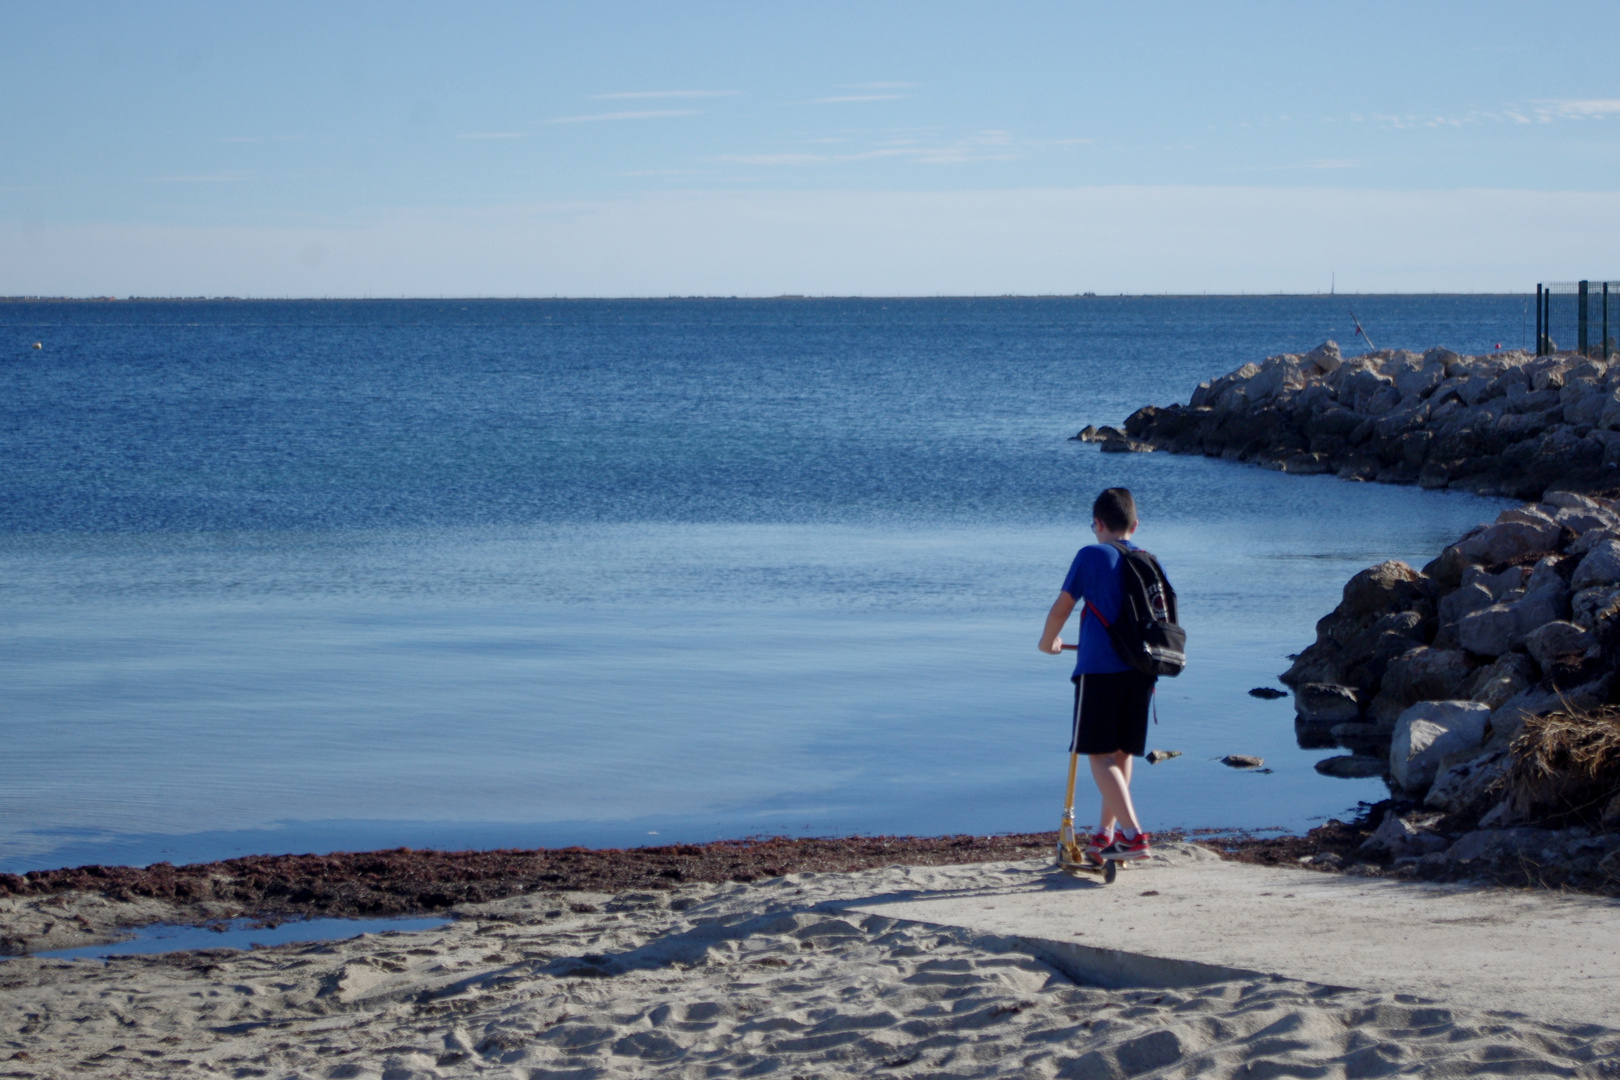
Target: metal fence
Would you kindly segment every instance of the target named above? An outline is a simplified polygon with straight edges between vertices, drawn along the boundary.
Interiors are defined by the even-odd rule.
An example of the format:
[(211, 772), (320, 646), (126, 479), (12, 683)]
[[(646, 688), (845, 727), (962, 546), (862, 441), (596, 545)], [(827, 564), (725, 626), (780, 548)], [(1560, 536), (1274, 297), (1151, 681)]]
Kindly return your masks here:
[(1560, 353), (1577, 353), (1588, 357), (1608, 360), (1616, 354), (1616, 335), (1620, 333), (1620, 282), (1579, 281), (1537, 284), (1537, 355)]

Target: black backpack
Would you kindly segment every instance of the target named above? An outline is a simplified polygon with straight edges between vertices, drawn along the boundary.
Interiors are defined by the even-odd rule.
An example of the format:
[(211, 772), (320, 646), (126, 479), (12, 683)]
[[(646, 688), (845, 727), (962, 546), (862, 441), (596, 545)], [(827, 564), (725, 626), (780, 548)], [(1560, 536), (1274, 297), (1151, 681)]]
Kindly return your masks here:
[(1154, 556), (1145, 551), (1114, 543), (1121, 556), (1120, 564), (1122, 603), (1119, 614), (1112, 623), (1104, 619), (1094, 605), (1087, 601), (1087, 608), (1103, 625), (1116, 652), (1135, 671), (1156, 676), (1177, 676), (1185, 666), (1185, 631), (1178, 625), (1176, 594)]

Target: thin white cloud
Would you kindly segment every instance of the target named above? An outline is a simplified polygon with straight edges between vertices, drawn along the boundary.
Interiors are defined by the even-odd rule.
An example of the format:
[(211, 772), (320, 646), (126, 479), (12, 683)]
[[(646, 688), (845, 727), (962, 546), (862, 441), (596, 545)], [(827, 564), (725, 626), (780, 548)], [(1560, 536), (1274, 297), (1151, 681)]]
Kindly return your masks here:
[(251, 174), (244, 172), (220, 172), (208, 174), (186, 174), (158, 176), (150, 178), (156, 182), (175, 183), (220, 183), (241, 182), (251, 179)]
[(527, 138), (529, 133), (521, 132), (477, 132), (458, 134), (455, 138), (478, 140), (503, 140)]
[(637, 120), (698, 115), (700, 110), (686, 109), (671, 109), (667, 110), (652, 110), (628, 111), (554, 118), (546, 122), (554, 124)]
[(736, 96), (741, 92), (734, 90), (660, 90), (658, 91), (627, 91), (593, 95), (593, 100), (684, 99), (709, 98)]
[(888, 93), (844, 95), (812, 99), (810, 103), (815, 104), (825, 104), (897, 100), (905, 98), (910, 95)]
[(1362, 162), (1355, 159), (1311, 159), (1299, 164), (1299, 168), (1326, 170), (1356, 168), (1361, 167)]
[(1574, 119), (1578, 120), (1597, 119), (1620, 115), (1620, 99), (1585, 99), (1583, 100), (1566, 100), (1544, 101), (1536, 103), (1536, 112), (1545, 119)]
[(868, 82), (870, 83), (842, 84), (846, 89), (877, 90), (913, 89), (918, 88), (923, 84), (911, 82)]

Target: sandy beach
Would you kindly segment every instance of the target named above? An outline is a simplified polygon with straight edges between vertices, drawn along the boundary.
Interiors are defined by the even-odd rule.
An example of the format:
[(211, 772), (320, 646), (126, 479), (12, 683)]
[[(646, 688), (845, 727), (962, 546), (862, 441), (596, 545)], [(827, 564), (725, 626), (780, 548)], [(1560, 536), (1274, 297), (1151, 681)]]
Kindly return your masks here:
[[(667, 890), (536, 892), (453, 908), (454, 922), (441, 929), (236, 952), (219, 950), (91, 961), (26, 957), (0, 962), (0, 1077), (171, 1076), (375, 1077), (892, 1076), (1118, 1077), (1149, 1076), (1620, 1075), (1620, 1032), (1603, 1026), (1265, 976), (1166, 989), (1084, 986), (1014, 937), (848, 910), (877, 898), (972, 896), (1058, 877), (1044, 858), (949, 866), (889, 866), (849, 873), (794, 873), (753, 883), (690, 884)], [(104, 897), (75, 891), (27, 902), (36, 913), (47, 900), (65, 922), (109, 903)], [(1141, 892), (1151, 873), (1137, 870), (1111, 889)]]

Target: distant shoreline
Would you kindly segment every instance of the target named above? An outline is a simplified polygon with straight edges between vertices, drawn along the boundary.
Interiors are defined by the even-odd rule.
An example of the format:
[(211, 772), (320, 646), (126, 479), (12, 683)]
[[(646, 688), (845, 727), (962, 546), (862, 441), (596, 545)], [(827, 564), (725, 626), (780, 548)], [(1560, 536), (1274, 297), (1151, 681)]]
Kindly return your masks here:
[(1440, 292), (1304, 293), (1074, 293), (903, 295), (832, 294), (612, 296), (482, 296), (318, 297), (296, 296), (264, 297), (210, 296), (0, 296), (0, 303), (377, 303), (422, 302), (429, 303), (644, 302), (693, 301), (779, 302), (862, 301), (892, 302), (1034, 300), (1150, 300), (1323, 299), (1394, 297), (1405, 298), (1483, 297), (1530, 297), (1534, 293), (1460, 291)]

